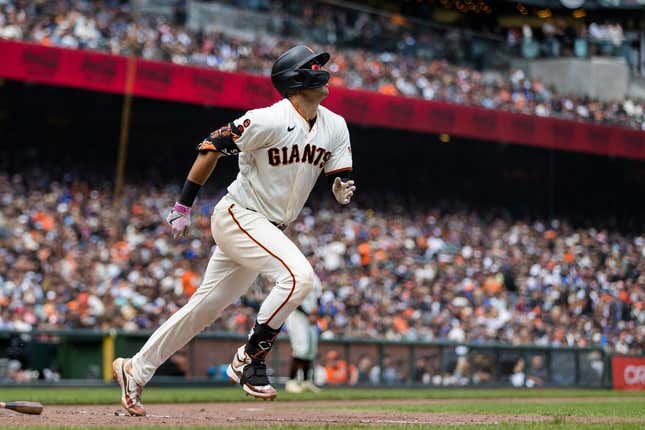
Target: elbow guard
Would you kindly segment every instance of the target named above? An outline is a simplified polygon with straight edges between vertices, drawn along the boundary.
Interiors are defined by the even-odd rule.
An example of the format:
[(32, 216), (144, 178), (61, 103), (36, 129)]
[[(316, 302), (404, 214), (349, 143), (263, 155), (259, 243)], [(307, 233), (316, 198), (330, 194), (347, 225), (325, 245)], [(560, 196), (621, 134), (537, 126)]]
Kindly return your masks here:
[(198, 145), (197, 150), (202, 153), (210, 151), (218, 152), (226, 156), (235, 155), (239, 153), (240, 151), (235, 142), (241, 135), (241, 131), (232, 122), (227, 125), (220, 128), (212, 133)]

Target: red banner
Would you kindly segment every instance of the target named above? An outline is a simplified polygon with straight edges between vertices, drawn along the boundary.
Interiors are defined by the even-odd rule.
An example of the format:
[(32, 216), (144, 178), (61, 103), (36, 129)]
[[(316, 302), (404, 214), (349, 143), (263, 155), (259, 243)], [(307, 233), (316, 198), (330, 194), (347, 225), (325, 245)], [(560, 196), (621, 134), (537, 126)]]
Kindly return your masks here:
[[(379, 93), (335, 87), (323, 104), (344, 117), (349, 123), (431, 133), (445, 133), (462, 137), (635, 159), (645, 159), (645, 131), (570, 121), (404, 97), (383, 95)], [(209, 69), (136, 59), (133, 70), (133, 94), (137, 96), (244, 110), (268, 105), (279, 99), (268, 78), (240, 73), (230, 73)], [(117, 93), (126, 93), (128, 58), (93, 52), (55, 48), (17, 42), (0, 40), (0, 77), (18, 80)]]
[(82, 52), (0, 40), (0, 77), (47, 84), (68, 86), (100, 91), (117, 92), (123, 92), (125, 87), (127, 58), (104, 54)]
[(612, 359), (612, 373), (614, 389), (625, 390), (645, 390), (645, 357), (613, 356)]

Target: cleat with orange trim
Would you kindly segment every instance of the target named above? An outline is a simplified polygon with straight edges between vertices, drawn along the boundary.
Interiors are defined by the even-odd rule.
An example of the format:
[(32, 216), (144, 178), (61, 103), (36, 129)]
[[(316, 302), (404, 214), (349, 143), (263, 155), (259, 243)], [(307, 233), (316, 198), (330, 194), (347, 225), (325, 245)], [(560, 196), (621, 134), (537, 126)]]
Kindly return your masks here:
[(130, 359), (117, 358), (112, 362), (113, 373), (113, 377), (121, 388), (122, 392), (121, 405), (131, 416), (145, 416), (146, 412), (140, 398), (143, 390), (143, 386), (139, 385), (135, 382), (127, 368), (130, 362)]
[(234, 383), (239, 384), (247, 395), (260, 399), (275, 399), (277, 396), (277, 391), (270, 384), (266, 371), (266, 363), (262, 360), (252, 360), (245, 351), (245, 347), (243, 344), (236, 352), (232, 361), (226, 369), (227, 377)]
[(239, 385), (243, 372), (245, 366), (251, 363), (251, 358), (246, 354), (244, 344), (238, 348), (231, 363), (227, 366), (226, 373), (230, 381), (235, 385)]

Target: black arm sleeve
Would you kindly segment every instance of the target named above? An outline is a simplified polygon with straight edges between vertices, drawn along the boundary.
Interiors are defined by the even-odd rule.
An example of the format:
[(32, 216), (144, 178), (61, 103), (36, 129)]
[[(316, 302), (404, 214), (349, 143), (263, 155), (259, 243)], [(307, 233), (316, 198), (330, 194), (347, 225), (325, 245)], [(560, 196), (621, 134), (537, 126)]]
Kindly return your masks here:
[(211, 151), (219, 152), (226, 156), (238, 154), (240, 151), (235, 142), (241, 135), (242, 131), (232, 122), (227, 125), (220, 128), (212, 133), (198, 145), (197, 150), (201, 153)]
[(201, 185), (187, 179), (183, 187), (180, 197), (178, 201), (181, 204), (185, 206), (191, 207), (201, 187)]

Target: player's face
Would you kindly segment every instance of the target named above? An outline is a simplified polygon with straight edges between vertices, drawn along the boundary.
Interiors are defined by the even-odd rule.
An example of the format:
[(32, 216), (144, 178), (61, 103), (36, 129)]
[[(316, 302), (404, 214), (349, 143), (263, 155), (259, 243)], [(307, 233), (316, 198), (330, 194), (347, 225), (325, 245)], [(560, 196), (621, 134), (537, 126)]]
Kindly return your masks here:
[[(307, 96), (317, 98), (324, 99), (329, 94), (329, 90), (328, 83), (320, 87), (316, 88), (312, 88), (303, 90), (303, 91)], [(313, 61), (305, 65), (305, 68), (309, 68), (313, 70), (325, 70), (324, 67), (319, 64), (315, 61)]]
[(313, 96), (314, 95), (320, 96), (322, 97), (326, 97), (329, 93), (329, 89), (328, 84), (326, 84), (322, 86), (323, 87), (309, 89), (305, 91), (311, 91)]
[(317, 88), (304, 89), (299, 92), (308, 100), (321, 102), (325, 97), (326, 98), (329, 93), (328, 84), (325, 84), (324, 86)]

